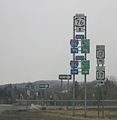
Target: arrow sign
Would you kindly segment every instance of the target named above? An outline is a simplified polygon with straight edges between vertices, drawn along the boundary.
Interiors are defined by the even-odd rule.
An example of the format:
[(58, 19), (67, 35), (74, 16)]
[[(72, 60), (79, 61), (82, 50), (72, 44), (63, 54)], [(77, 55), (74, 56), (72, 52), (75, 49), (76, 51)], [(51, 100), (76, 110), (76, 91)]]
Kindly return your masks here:
[(78, 61), (72, 61), (74, 60), (70, 61), (70, 65), (72, 69), (73, 67), (73, 69), (78, 67), (79, 64)]
[(39, 84), (39, 88), (49, 88), (49, 84)]
[(69, 80), (73, 77), (71, 75), (61, 74), (60, 76), (59, 74), (59, 79), (61, 80), (65, 79), (63, 80)]
[(71, 39), (70, 43), (71, 47), (77, 47), (79, 43), (79, 42), (80, 41)]

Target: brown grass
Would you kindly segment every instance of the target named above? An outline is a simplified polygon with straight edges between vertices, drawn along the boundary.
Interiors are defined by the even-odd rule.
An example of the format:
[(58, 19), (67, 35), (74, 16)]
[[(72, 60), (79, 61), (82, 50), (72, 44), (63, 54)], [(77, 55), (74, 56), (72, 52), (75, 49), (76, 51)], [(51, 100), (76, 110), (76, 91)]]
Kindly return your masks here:
[[(84, 118), (84, 112), (83, 110), (79, 110), (75, 111), (75, 116), (72, 116), (73, 111), (67, 110), (43, 110), (39, 111), (34, 111), (36, 112), (32, 111), (9, 111), (9, 112), (7, 111), (3, 114), (2, 115), (0, 119), (1, 120), (8, 120), (6, 119), (11, 120), (117, 120), (117, 110), (106, 110), (105, 113), (105, 118), (98, 118), (97, 115), (97, 111), (93, 110), (87, 110), (87, 118)], [(100, 111), (100, 116), (102, 115)]]
[(42, 112), (44, 116), (47, 116), (51, 118), (51, 117), (55, 117), (56, 119), (56, 117), (68, 119), (68, 118), (80, 120), (117, 120), (117, 111), (110, 110), (109, 112), (109, 110), (104, 112), (105, 117), (103, 119), (102, 117), (102, 113), (100, 110), (100, 118), (97, 117), (97, 111), (90, 111), (92, 110), (88, 111), (87, 112), (87, 118), (84, 118), (84, 111), (82, 110), (78, 110), (75, 112), (75, 116), (72, 116), (73, 112), (72, 111), (64, 110), (48, 110), (43, 112)]

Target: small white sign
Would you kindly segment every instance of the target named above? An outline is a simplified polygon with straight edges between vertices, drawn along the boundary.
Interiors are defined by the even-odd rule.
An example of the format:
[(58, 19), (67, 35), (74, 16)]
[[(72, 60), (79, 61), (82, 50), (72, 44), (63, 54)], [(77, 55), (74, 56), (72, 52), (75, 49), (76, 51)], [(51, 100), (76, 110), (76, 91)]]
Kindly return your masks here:
[(104, 59), (97, 59), (97, 64), (99, 65), (100, 64), (104, 65)]
[(84, 32), (85, 28), (84, 30), (84, 27), (76, 27), (76, 32)]
[(105, 81), (98, 81), (97, 85), (95, 85), (100, 87), (105, 85), (104, 82)]

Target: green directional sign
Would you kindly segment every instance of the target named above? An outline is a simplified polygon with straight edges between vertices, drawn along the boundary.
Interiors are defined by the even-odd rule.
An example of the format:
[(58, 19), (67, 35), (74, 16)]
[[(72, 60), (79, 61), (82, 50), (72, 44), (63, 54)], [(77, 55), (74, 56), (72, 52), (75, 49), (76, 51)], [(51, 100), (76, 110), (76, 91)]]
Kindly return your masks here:
[(87, 70), (83, 70), (82, 68), (82, 74), (89, 74), (89, 69)]
[(81, 53), (90, 53), (90, 40), (88, 39), (85, 39), (81, 40)]
[(36, 86), (32, 85), (30, 87), (29, 85), (29, 90), (33, 92), (36, 91), (37, 87), (36, 89)]
[(89, 70), (90, 66), (90, 61), (88, 60), (84, 60), (81, 62), (81, 66), (82, 70)]

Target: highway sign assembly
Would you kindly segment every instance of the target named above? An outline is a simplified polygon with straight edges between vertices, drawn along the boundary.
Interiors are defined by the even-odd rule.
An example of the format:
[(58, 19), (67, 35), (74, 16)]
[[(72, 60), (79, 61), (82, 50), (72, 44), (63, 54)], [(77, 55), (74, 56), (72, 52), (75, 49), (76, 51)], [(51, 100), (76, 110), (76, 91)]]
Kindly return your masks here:
[(71, 39), (70, 43), (71, 47), (77, 47), (79, 43), (79, 42), (80, 41)]
[(81, 53), (89, 53), (90, 51), (90, 40), (88, 39), (84, 39), (82, 40), (81, 41)]
[(49, 88), (49, 84), (39, 84), (39, 88), (40, 88), (44, 89)]
[(105, 80), (105, 66), (97, 66), (96, 69), (96, 79), (99, 80)]
[(83, 56), (76, 56), (76, 60), (84, 60), (86, 58)]
[(71, 75), (67, 74), (60, 74), (59, 77), (60, 80), (69, 80), (73, 77)]
[(71, 69), (71, 73), (72, 75), (75, 74), (73, 75), (78, 74), (78, 69)]
[(71, 48), (71, 53), (78, 53), (78, 48)]
[[(105, 60), (104, 62), (105, 56), (105, 45), (96, 45), (96, 53), (97, 63), (96, 70), (96, 74), (97, 86), (96, 84), (98, 91), (98, 96), (99, 96), (100, 93), (99, 90), (101, 87), (101, 94), (103, 95), (103, 86), (106, 84), (104, 84), (105, 76), (105, 68), (104, 64)], [(99, 102), (98, 105), (98, 118), (99, 116), (99, 110), (100, 112), (99, 107)], [(104, 118), (104, 110), (103, 108), (102, 115)], [(102, 99), (103, 102), (103, 96), (102, 96), (101, 100)], [(98, 97), (99, 100), (100, 102), (100, 97)], [(102, 102), (102, 107), (104, 107), (103, 104)]]
[[(80, 74), (78, 73), (82, 73), (85, 77), (84, 76), (85, 91), (84, 89), (85, 93), (84, 92), (85, 96), (84, 94), (85, 103), (84, 101), (85, 107), (84, 106), (85, 110), (85, 117), (86, 115), (86, 75), (89, 74), (89, 66), (84, 67), (86, 66), (83, 67), (87, 69), (82, 69), (81, 64), (81, 63), (84, 59), (85, 61), (87, 57), (86, 58), (86, 54), (90, 52), (89, 47), (89, 40), (85, 39), (87, 38), (86, 29), (87, 31), (86, 22), (86, 16), (83, 14), (75, 14), (77, 15), (73, 16), (73, 39), (78, 40), (78, 43), (74, 41), (75, 42), (71, 41), (70, 42), (72, 48), (71, 49), (71, 53), (73, 53), (73, 59), (70, 63), (71, 68), (70, 72), (73, 76), (73, 115), (75, 115), (75, 75)], [(75, 55), (79, 53), (83, 53), (85, 55), (80, 55), (76, 56), (78, 55)], [(81, 69), (79, 72), (78, 69)], [(77, 47), (78, 49), (75, 48)], [(79, 62), (76, 62), (77, 61)], [(89, 64), (89, 61), (88, 62)]]
[(70, 62), (71, 69), (72, 67), (73, 69), (78, 67), (79, 63), (80, 62), (76, 61), (73, 60), (71, 61)]

